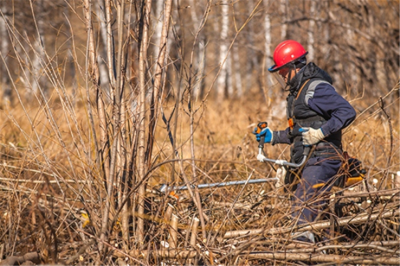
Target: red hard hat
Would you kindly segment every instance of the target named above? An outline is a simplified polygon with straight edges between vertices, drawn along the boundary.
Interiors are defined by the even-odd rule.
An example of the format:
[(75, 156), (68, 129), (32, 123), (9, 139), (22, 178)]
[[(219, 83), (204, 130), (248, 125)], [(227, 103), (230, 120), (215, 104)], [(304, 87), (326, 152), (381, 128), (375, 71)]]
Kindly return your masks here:
[(276, 47), (273, 55), (273, 59), (275, 63), (275, 65), (274, 65), (268, 69), (268, 71), (273, 72), (274, 72), (280, 69), (289, 63), (293, 62), (306, 56), (308, 52), (307, 52), (301, 44), (293, 40), (286, 40), (282, 42)]

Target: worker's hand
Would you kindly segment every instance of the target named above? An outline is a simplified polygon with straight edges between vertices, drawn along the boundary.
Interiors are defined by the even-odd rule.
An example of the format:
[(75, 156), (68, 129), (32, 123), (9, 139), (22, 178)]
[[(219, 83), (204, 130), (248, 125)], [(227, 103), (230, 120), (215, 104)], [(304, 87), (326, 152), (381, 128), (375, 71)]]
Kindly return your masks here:
[(257, 126), (252, 133), (256, 135), (256, 138), (258, 142), (259, 142), (262, 136), (263, 137), (264, 135), (264, 141), (265, 143), (269, 143), (272, 142), (273, 138), (273, 134), (272, 130), (268, 127), (265, 128), (261, 130), (261, 132), (257, 134)]
[(299, 130), (301, 133), (302, 131), (303, 145), (307, 146), (312, 145), (313, 145), (325, 138), (321, 128), (317, 129), (314, 129), (310, 127), (304, 127)]

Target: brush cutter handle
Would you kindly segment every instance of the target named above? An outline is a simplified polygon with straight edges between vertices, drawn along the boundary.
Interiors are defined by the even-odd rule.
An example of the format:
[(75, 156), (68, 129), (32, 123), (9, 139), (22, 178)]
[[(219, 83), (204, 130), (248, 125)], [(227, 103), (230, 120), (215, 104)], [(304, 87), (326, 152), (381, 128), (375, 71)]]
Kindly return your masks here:
[[(268, 123), (266, 122), (259, 122), (253, 132), (254, 135), (255, 133), (257, 137), (263, 130), (269, 130), (268, 127)], [(259, 143), (258, 147), (260, 151), (262, 151), (264, 147), (265, 141), (265, 134), (269, 134), (267, 133), (265, 133), (259, 137)], [(270, 133), (271, 134), (272, 134), (271, 130)]]
[(264, 148), (265, 140), (265, 136), (261, 136), (260, 138), (259, 145), (258, 147), (263, 149)]
[(262, 162), (269, 162), (283, 166), (287, 166), (297, 168), (301, 167), (307, 160), (311, 147), (312, 146), (305, 146), (304, 148), (302, 161), (299, 163), (298, 164), (294, 163), (288, 162), (285, 160), (277, 160), (266, 158), (263, 153), (263, 146), (262, 148), (259, 144), (259, 153), (257, 156), (257, 160), (261, 161)]

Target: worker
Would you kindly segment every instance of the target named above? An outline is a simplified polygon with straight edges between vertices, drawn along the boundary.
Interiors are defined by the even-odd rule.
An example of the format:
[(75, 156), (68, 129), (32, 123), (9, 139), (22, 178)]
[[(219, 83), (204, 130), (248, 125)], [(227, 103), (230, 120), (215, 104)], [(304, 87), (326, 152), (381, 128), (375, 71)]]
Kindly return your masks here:
[[(282, 143), (291, 145), (291, 162), (297, 164), (302, 160), (304, 147), (310, 147), (311, 153), (308, 160), (303, 167), (297, 169), (289, 168), (285, 177), (285, 185), (292, 188), (292, 216), (298, 225), (315, 221), (320, 211), (321, 201), (315, 201), (322, 193), (329, 192), (331, 186), (322, 186), (318, 184), (327, 184), (334, 178), (342, 164), (342, 130), (354, 120), (356, 115), (354, 108), (338, 93), (332, 85), (332, 79), (327, 73), (312, 62), (307, 63), (307, 52), (301, 44), (293, 40), (287, 40), (280, 43), (274, 51), (273, 58), (275, 64), (267, 70), (273, 73), (284, 89), (289, 92), (287, 99), (287, 116), (289, 125), (285, 130), (273, 131), (268, 127), (256, 135), (258, 142), (261, 137), (265, 137), (265, 142), (274, 145)], [(313, 235), (306, 235), (307, 240), (314, 242)]]

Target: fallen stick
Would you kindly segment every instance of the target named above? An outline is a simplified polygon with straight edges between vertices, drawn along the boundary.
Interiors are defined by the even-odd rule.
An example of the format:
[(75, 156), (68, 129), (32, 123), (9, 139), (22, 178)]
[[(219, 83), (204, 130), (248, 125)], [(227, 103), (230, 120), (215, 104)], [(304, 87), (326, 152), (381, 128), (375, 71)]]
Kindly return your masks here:
[(352, 242), (346, 242), (346, 244), (340, 243), (339, 243), (335, 245), (329, 245), (327, 244), (321, 247), (315, 247), (311, 249), (308, 247), (310, 247), (310, 243), (301, 243), (289, 244), (285, 246), (285, 251), (292, 250), (297, 250), (302, 249), (304, 253), (307, 249), (307, 252), (315, 252), (320, 251), (324, 249), (335, 248), (348, 248), (353, 247), (351, 248), (372, 247), (376, 247), (399, 246), (400, 242), (396, 240), (392, 240), (390, 241), (381, 241), (359, 242), (356, 243)]
[[(370, 264), (396, 265), (400, 264), (400, 258), (392, 256), (390, 257), (378, 257), (374, 258), (362, 256), (333, 255), (329, 255), (312, 253), (290, 253), (278, 251), (276, 252), (241, 252), (231, 255), (242, 256), (248, 259), (265, 259), (274, 260), (295, 261), (318, 262), (334, 263), (338, 265), (345, 263)], [(148, 253), (156, 258), (183, 259), (190, 259), (201, 254), (197, 251), (183, 250), (175, 250), (169, 249), (167, 250), (157, 250), (140, 252), (137, 250), (132, 250), (129, 254), (136, 257), (140, 256), (144, 256)]]
[(374, 196), (379, 196), (377, 197), (386, 196), (399, 196), (400, 192), (400, 189), (393, 189), (391, 190), (376, 191), (366, 192), (345, 192), (344, 195), (338, 195), (334, 198), (338, 199), (345, 198), (350, 198)]
[(90, 184), (94, 183), (92, 181), (80, 180), (47, 180), (49, 181), (43, 180), (39, 180), (21, 179), (4, 178), (0, 178), (0, 181), (8, 182), (25, 183), (41, 184), (45, 184), (50, 183), (50, 184), (63, 183), (86, 183)]
[[(256, 204), (246, 203), (237, 203), (235, 204), (228, 202), (214, 202), (212, 203), (213, 207), (226, 207), (224, 208), (231, 207), (233, 204), (234, 206), (234, 208), (239, 209), (237, 208), (246, 209), (252, 209), (252, 207)], [(261, 204), (256, 206), (257, 208), (259, 207), (267, 209), (281, 208), (288, 207), (290, 206), (286, 204), (285, 205), (281, 204)]]
[(330, 255), (321, 254), (299, 253), (294, 253), (266, 252), (252, 252), (246, 255), (242, 255), (247, 259), (265, 259), (274, 260), (295, 261), (318, 262), (334, 263), (336, 265), (341, 265), (345, 263), (351, 263), (375, 265), (379, 264), (388, 265), (400, 265), (400, 259), (397, 257), (376, 257), (376, 258), (357, 256), (352, 256)]
[[(351, 243), (345, 243), (347, 244), (340, 243), (336, 245), (331, 245), (319, 247), (311, 244), (312, 243), (302, 244), (290, 244), (281, 248), (274, 247), (275, 252), (281, 252), (294, 254), (303, 253), (308, 253), (310, 257), (313, 254), (321, 254), (321, 251), (329, 249), (337, 248), (346, 249), (347, 251), (351, 248), (355, 249), (362, 248), (368, 248), (383, 251), (389, 253), (399, 253), (400, 251), (392, 250), (386, 248), (383, 246), (398, 246), (400, 241), (374, 241), (372, 242), (361, 242), (357, 244)], [(231, 257), (246, 254), (243, 250), (239, 247), (233, 251), (218, 259), (216, 262), (219, 263), (229, 255)], [(250, 239), (245, 245), (253, 244), (255, 238)], [(265, 250), (257, 252), (266, 252), (264, 253), (274, 252), (271, 250)]]
[[(162, 249), (160, 250), (151, 250), (149, 251), (145, 250), (141, 251), (137, 250), (131, 250), (129, 253), (130, 256), (137, 258), (146, 257), (148, 254), (157, 258), (173, 258), (178, 259), (193, 258), (198, 255), (200, 254), (200, 253), (194, 250), (190, 250), (168, 249)], [(116, 250), (114, 254), (115, 255), (119, 257), (123, 257), (123, 254), (119, 254), (118, 250)]]
[[(229, 231), (225, 233), (224, 238), (231, 238), (243, 236), (247, 236), (261, 234), (263, 233), (272, 235), (277, 234), (282, 234), (294, 231), (300, 232), (312, 230), (316, 230), (329, 228), (331, 224), (329, 220), (326, 222), (319, 222), (311, 223), (305, 226), (303, 225), (299, 226), (274, 228), (270, 229), (265, 229), (263, 228), (259, 229), (239, 230), (233, 231)], [(382, 218), (392, 217), (395, 216), (399, 216), (400, 210), (395, 210), (397, 211), (391, 210), (386, 211), (381, 214), (380, 213), (376, 213), (370, 216), (368, 214), (364, 214), (359, 216), (343, 218), (337, 220), (337, 224), (340, 226), (351, 224), (356, 224), (364, 222), (369, 219), (373, 220), (380, 216)]]

